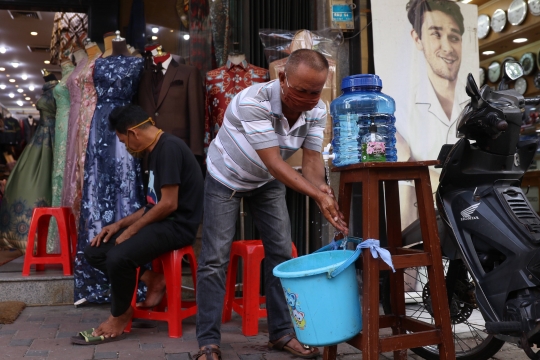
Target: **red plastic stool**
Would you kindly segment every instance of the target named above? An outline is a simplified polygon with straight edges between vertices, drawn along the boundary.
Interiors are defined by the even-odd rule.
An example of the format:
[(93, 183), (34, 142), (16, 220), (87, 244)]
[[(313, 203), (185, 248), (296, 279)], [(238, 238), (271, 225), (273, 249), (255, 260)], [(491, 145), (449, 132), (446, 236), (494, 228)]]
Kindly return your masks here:
[[(73, 275), (73, 268), (72, 263), (74, 262), (77, 244), (77, 233), (74, 216), (70, 207), (39, 207), (34, 209), (29, 229), (27, 245), (22, 273), (23, 276), (29, 276), (30, 272), (30, 266), (35, 263), (37, 271), (44, 271), (44, 264), (61, 264), (63, 267), (64, 275)], [(50, 218), (55, 217), (57, 223), (60, 243), (60, 254), (47, 254), (46, 249)], [(36, 254), (34, 254), (36, 231), (37, 233), (37, 243)]]
[[(137, 286), (132, 301), (132, 306), (134, 310), (132, 319), (136, 318), (163, 321), (168, 322), (169, 330), (169, 337), (174, 338), (178, 338), (182, 336), (182, 320), (196, 314), (197, 308), (195, 301), (182, 301), (181, 297), (182, 277), (182, 259), (185, 255), (188, 258), (193, 278), (194, 287), (196, 290), (196, 273), (197, 265), (192, 245), (162, 255), (153, 261), (153, 271), (164, 273), (166, 284), (166, 293), (160, 304), (152, 309), (141, 309), (136, 307)], [(130, 321), (124, 331), (129, 333), (131, 330), (132, 321)]]
[[(231, 248), (230, 260), (227, 272), (225, 303), (222, 315), (222, 323), (230, 321), (232, 316), (232, 310), (242, 316), (242, 331), (245, 336), (253, 336), (258, 334), (258, 319), (268, 316), (266, 309), (261, 309), (260, 305), (265, 303), (265, 296), (260, 296), (260, 271), (261, 263), (265, 256), (264, 252), (264, 248), (261, 240), (243, 240), (239, 241), (234, 241)], [(238, 261), (240, 257), (243, 258), (243, 294), (241, 298), (235, 298), (235, 284), (237, 275)], [(294, 244), (292, 244), (292, 257), (297, 258), (297, 250)]]

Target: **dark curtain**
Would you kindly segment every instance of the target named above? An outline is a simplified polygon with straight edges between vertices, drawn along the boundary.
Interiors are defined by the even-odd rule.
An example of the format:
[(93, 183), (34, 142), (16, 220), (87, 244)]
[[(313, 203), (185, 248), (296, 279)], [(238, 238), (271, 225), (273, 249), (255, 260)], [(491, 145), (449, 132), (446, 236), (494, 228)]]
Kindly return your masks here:
[(232, 34), (232, 42), (240, 42), (240, 49), (245, 53), (247, 58), (250, 63), (263, 68), (269, 68), (264, 56), (263, 49), (259, 36), (259, 29), (270, 29), (299, 30), (303, 29), (314, 30), (316, 22), (315, 13), (315, 1), (311, 0), (231, 0), (231, 8), (230, 17)]
[(144, 50), (146, 42), (145, 31), (146, 33), (146, 25), (144, 11), (144, 0), (133, 0), (131, 11), (130, 18), (126, 35), (127, 43), (130, 44), (141, 53), (144, 53)]

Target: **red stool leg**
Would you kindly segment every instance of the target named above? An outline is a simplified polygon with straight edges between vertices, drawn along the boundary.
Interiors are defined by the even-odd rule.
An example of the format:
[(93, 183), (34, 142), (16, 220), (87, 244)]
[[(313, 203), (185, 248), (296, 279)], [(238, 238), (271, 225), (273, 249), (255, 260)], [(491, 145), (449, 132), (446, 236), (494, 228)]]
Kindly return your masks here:
[(243, 276), (243, 302), (242, 331), (245, 336), (253, 336), (258, 334), (258, 326), (260, 303), (260, 270), (261, 262), (264, 257), (264, 251), (260, 250), (261, 254), (256, 254), (257, 251), (244, 257)]
[(72, 212), (70, 207), (69, 210), (69, 220), (68, 224), (69, 226), (70, 246), (71, 246), (70, 253), (72, 262), (76, 261), (75, 260), (76, 255), (77, 251), (77, 230), (75, 222), (75, 217)]
[[(48, 234), (48, 232), (51, 216), (50, 214), (44, 214), (39, 217), (38, 221), (36, 257), (43, 257), (47, 256), (46, 249), (46, 245)], [(36, 271), (44, 271), (46, 265), (42, 264), (36, 263)]]
[(173, 251), (163, 256), (163, 262), (165, 278), (167, 286), (167, 290), (166, 294), (167, 298), (167, 307), (169, 330), (169, 337), (174, 338), (178, 338), (182, 336), (182, 317), (180, 316), (181, 306), (181, 290), (182, 276), (181, 271), (183, 254), (179, 251)]
[(60, 245), (60, 260), (63, 266), (64, 275), (72, 275), (73, 273), (71, 257), (70, 244), (70, 238), (68, 230), (69, 224), (69, 214), (66, 210), (66, 208), (62, 208), (58, 213), (60, 215), (56, 217), (57, 222)]
[(239, 257), (237, 254), (233, 253), (233, 249), (231, 249), (231, 255), (230, 262), (228, 268), (227, 274), (225, 298), (222, 316), (222, 322), (224, 323), (230, 321), (232, 317), (233, 304), (235, 297), (235, 288), (237, 275), (238, 261)]
[(35, 239), (38, 226), (39, 212), (34, 208), (33, 215), (31, 221), (29, 230), (26, 250), (22, 273), (23, 276), (29, 276), (30, 271), (30, 267), (32, 263), (32, 260), (34, 256), (33, 252), (34, 252)]

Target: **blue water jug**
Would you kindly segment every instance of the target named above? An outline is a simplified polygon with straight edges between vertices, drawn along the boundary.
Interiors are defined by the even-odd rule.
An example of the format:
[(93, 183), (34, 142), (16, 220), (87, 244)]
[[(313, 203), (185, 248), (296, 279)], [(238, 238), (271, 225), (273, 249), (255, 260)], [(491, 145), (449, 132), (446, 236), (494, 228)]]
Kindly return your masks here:
[(333, 124), (333, 137), (332, 144), (335, 157), (332, 162), (336, 166), (343, 166), (361, 162), (361, 146), (362, 138), (368, 133), (372, 120), (376, 124), (378, 133), (384, 138), (386, 149), (386, 161), (397, 161), (396, 140), (395, 135), (396, 131), (394, 114), (395, 110), (395, 102), (393, 98), (381, 92), (382, 82), (379, 76), (371, 74), (361, 74), (347, 77), (343, 79), (341, 84), (342, 94), (331, 103), (330, 108)]

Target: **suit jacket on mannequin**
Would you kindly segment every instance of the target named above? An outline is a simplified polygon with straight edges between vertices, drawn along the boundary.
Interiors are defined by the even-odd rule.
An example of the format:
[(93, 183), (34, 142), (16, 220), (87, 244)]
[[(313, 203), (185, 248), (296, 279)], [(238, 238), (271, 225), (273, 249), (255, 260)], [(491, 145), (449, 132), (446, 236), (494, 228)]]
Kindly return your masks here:
[(152, 70), (150, 69), (144, 71), (140, 84), (138, 95), (139, 104), (154, 120), (159, 128), (180, 138), (185, 141), (195, 155), (202, 158), (203, 154), (204, 126), (204, 95), (201, 75), (197, 67), (180, 64), (172, 59), (166, 70), (157, 103), (154, 100), (152, 84)]

